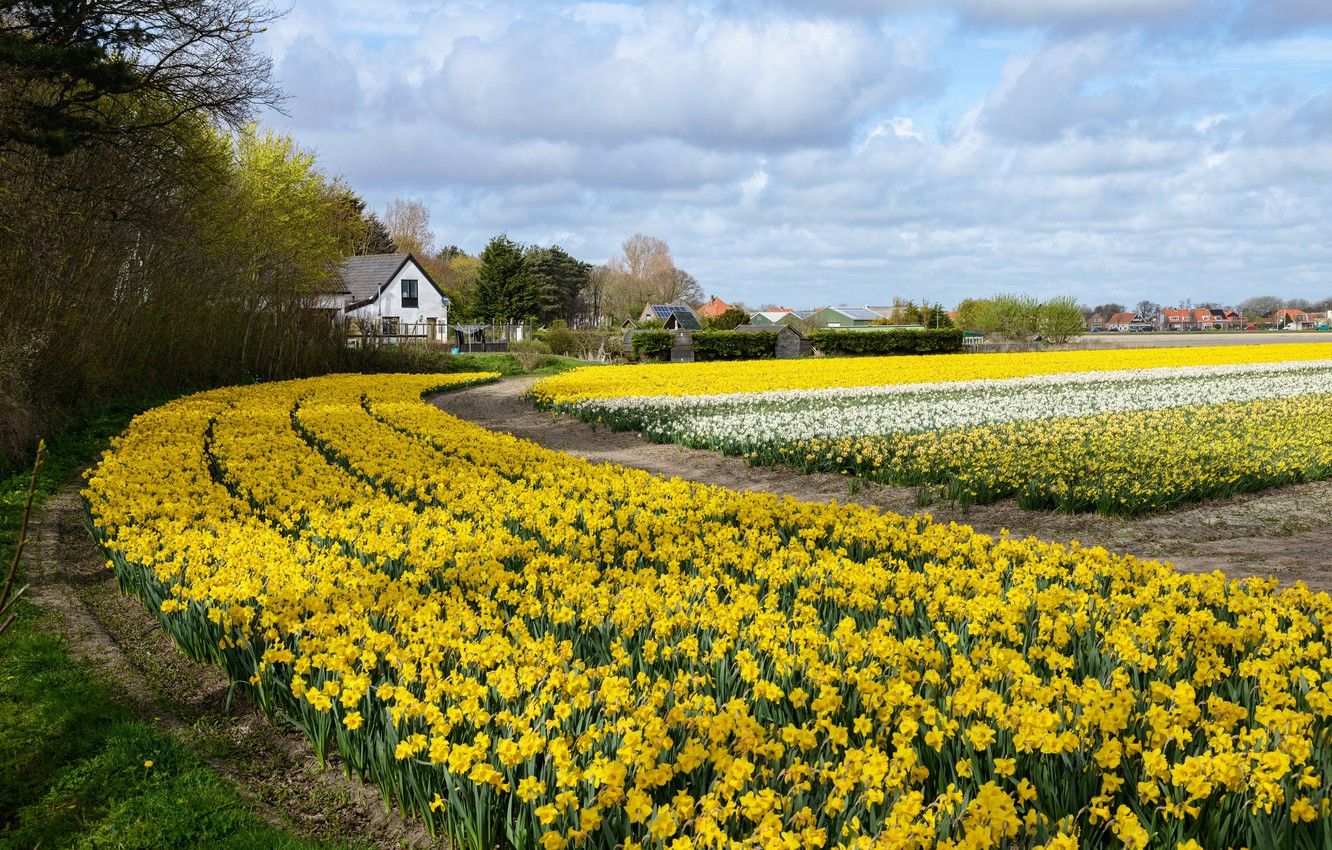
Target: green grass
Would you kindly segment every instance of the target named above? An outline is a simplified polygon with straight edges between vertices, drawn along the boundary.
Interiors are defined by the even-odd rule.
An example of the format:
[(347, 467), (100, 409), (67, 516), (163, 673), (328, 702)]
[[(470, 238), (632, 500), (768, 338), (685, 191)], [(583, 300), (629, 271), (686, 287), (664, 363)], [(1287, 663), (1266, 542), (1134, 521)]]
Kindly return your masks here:
[[(309, 848), (339, 846), (300, 838), (276, 829), (258, 817), (228, 782), (173, 738), (117, 698), (114, 688), (85, 664), (73, 659), (53, 620), (32, 605), (19, 602), (16, 623), (0, 637), (0, 848), (19, 850), (66, 848)], [(163, 399), (145, 399), (115, 404), (85, 418), (51, 443), (40, 484), (39, 500), (70, 481), (136, 413)], [(26, 474), (0, 481), (0, 562), (7, 567), (15, 544), (28, 482)]]
[(587, 366), (600, 365), (594, 362), (556, 355), (549, 355), (549, 364), (531, 371), (525, 371), (513, 355), (505, 353), (463, 354), (454, 355), (454, 359), (462, 371), (494, 371), (506, 376), (524, 375), (545, 376), (556, 374)]
[(525, 374), (543, 376), (562, 372), (596, 363), (559, 355), (547, 355), (547, 364), (528, 373), (514, 356), (508, 353), (468, 353), (452, 354), (441, 347), (422, 344), (379, 345), (364, 349), (348, 349), (342, 368), (347, 371), (369, 373), (440, 373), (494, 371), (508, 376)]

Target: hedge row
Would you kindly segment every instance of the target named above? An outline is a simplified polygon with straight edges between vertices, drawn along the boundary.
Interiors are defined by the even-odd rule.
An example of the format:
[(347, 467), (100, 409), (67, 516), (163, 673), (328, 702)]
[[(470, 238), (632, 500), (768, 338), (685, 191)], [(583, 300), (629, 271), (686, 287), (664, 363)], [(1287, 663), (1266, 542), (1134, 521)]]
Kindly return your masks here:
[(821, 329), (811, 333), (810, 337), (815, 348), (827, 355), (899, 355), (945, 353), (962, 351), (963, 331), (959, 328), (940, 329), (906, 330), (902, 329), (862, 330)]
[(695, 332), (692, 336), (696, 361), (767, 359), (775, 358), (777, 338), (777, 333), (773, 331), (736, 332), (731, 330)]
[(640, 359), (658, 357), (669, 355), (670, 350), (674, 342), (675, 334), (665, 330), (645, 330), (635, 332), (632, 336), (631, 348), (634, 355)]

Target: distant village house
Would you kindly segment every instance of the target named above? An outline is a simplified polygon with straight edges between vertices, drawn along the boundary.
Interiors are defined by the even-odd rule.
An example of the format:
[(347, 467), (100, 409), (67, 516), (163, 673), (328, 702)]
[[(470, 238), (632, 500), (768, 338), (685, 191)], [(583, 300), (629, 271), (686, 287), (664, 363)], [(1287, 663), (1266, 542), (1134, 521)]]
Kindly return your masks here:
[(714, 295), (709, 301), (697, 308), (696, 313), (701, 319), (709, 320), (717, 318), (731, 308), (731, 305)]
[(1281, 309), (1268, 314), (1265, 318), (1280, 330), (1302, 330), (1314, 327), (1314, 323), (1308, 313), (1304, 311), (1291, 309)]
[(1111, 316), (1105, 323), (1105, 330), (1122, 332), (1151, 330), (1152, 324), (1139, 313), (1135, 312), (1121, 312)]

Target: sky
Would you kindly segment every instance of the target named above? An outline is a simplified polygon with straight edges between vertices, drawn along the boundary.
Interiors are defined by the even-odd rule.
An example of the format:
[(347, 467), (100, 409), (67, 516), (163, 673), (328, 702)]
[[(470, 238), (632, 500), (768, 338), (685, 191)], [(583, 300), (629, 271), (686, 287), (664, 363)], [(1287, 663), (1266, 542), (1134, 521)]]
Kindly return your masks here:
[(662, 238), (707, 294), (752, 305), (887, 304), (897, 297), (945, 303), (1009, 291), (1045, 298), (1068, 293), (1084, 303), (1234, 303), (1259, 293), (1319, 300), (1332, 294), (1332, 1), (1304, 0), (776, 0), (772, 2), (425, 2), (421, 0), (299, 0), (261, 37), (289, 101), (260, 120), (292, 135), (379, 211), (395, 196), (425, 202), (438, 243), (476, 253), (497, 233), (528, 244), (557, 244), (590, 263), (606, 261), (636, 231)]

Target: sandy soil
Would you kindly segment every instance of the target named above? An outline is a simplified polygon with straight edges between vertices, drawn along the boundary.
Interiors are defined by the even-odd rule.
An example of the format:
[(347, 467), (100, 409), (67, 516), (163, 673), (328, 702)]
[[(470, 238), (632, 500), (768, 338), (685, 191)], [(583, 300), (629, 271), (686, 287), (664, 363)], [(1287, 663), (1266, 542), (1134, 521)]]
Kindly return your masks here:
[(426, 847), (432, 844), (422, 825), (385, 812), (378, 789), (346, 777), (335, 759), (321, 769), (306, 738), (295, 730), (275, 726), (255, 707), (238, 697), (229, 716), (224, 711), (228, 681), (220, 669), (187, 660), (137, 599), (121, 596), (112, 573), (85, 528), (82, 501), (74, 487), (47, 501), (35, 519), (27, 561), (31, 600), (59, 618), (74, 655), (91, 661), (120, 691), (141, 716), (153, 719), (224, 774), (267, 821), (291, 831), (331, 840), (346, 840), (381, 848)]
[[(1111, 551), (1173, 562), (1179, 568), (1192, 571), (1221, 570), (1232, 576), (1273, 576), (1284, 582), (1303, 581), (1313, 588), (1332, 591), (1332, 480), (1196, 504), (1176, 510), (1138, 518), (1106, 517), (1093, 514), (1072, 515), (1020, 509), (1013, 500), (965, 509), (938, 502), (923, 511), (938, 520), (961, 522), (990, 535), (1007, 528), (1012, 534), (1104, 546)], [(900, 513), (918, 513), (915, 489), (856, 483), (839, 475), (798, 473), (781, 467), (752, 467), (742, 460), (710, 452), (647, 442), (635, 434), (596, 429), (573, 419), (535, 410), (523, 396), (534, 379), (515, 378), (439, 395), (432, 400), (440, 409), (483, 426), (532, 440), (544, 446), (598, 462), (610, 462), (704, 483), (792, 496), (802, 500), (858, 503)]]

